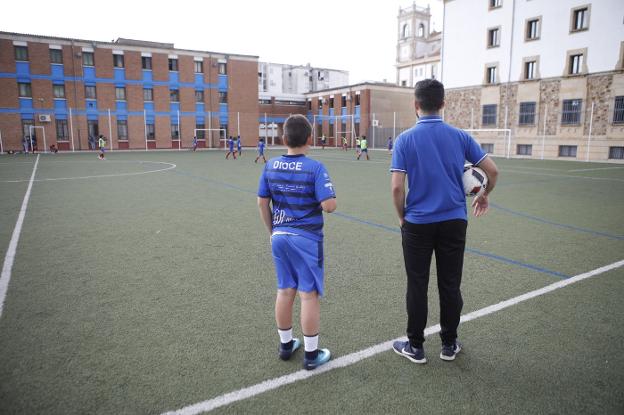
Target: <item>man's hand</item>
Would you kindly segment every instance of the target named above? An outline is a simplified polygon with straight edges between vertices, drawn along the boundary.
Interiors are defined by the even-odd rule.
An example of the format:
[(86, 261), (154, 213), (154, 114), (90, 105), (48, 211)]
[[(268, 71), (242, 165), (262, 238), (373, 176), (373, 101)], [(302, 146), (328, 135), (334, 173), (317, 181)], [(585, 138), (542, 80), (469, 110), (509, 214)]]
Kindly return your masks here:
[(404, 224), (405, 221), (404, 218), (400, 218), (399, 221), (401, 229), (402, 228)]
[(487, 213), (489, 209), (489, 202), (487, 192), (475, 197), (471, 205), (474, 208), (473, 213), (475, 217), (479, 217)]

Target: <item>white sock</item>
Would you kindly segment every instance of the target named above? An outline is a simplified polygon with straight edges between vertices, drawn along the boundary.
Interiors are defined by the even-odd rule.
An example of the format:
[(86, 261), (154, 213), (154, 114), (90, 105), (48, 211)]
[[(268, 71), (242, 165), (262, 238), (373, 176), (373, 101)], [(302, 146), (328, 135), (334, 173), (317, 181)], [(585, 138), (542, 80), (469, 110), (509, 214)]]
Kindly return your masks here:
[(304, 336), (304, 348), (306, 352), (312, 352), (318, 349), (318, 338), (319, 338), (318, 334), (314, 336)]
[(284, 330), (278, 329), (278, 333), (280, 338), (281, 343), (287, 343), (291, 341), (292, 339), (292, 326), (290, 329)]

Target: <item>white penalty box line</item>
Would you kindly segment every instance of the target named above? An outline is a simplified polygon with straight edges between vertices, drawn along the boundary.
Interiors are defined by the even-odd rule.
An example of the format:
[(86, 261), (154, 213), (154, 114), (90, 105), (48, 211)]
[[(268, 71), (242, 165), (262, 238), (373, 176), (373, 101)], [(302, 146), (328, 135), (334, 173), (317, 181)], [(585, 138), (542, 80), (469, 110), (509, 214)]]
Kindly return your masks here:
[[(312, 371), (302, 370), (286, 375), (272, 379), (207, 400), (172, 411), (164, 413), (163, 415), (193, 415), (209, 411), (259, 395), (263, 393), (337, 369), (349, 366), (391, 349), (394, 341), (405, 340), (405, 337), (396, 338), (347, 355), (342, 356)], [(461, 323), (477, 319), (559, 289), (578, 282), (624, 266), (624, 259), (613, 263), (554, 283), (498, 303), (480, 309), (461, 316)], [(440, 324), (425, 328), (425, 337), (440, 332)]]

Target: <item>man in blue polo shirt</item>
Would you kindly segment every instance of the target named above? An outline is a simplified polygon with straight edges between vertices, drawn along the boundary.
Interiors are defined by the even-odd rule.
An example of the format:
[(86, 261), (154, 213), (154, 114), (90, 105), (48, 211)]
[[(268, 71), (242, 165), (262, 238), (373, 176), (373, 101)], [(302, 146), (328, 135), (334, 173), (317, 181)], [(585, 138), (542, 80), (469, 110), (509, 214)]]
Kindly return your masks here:
[(288, 148), (286, 155), (270, 159), (264, 169), (259, 181), (258, 202), (261, 217), (271, 236), (272, 252), (277, 275), (278, 289), (275, 307), (275, 315), (280, 341), (278, 352), (280, 359), (288, 360), (300, 345), (300, 341), (292, 336), (292, 320), (293, 302), (298, 291), (301, 301), (301, 323), (304, 336), (304, 369), (311, 370), (329, 361), (331, 352), (327, 349), (318, 349), (318, 342), (320, 322), (320, 298), (324, 292), (323, 235), (323, 212), (332, 213), (336, 208), (335, 191), (327, 171), (322, 163), (306, 157), (312, 127), (303, 115), (291, 115), (284, 124), (284, 140)]
[[(439, 114), (444, 104), (444, 86), (433, 78), (417, 82), (415, 89), (415, 107), (419, 122), (396, 138), (391, 165), (393, 202), (401, 224), (403, 253), (407, 277), (407, 341), (396, 341), (393, 346), (394, 351), (415, 363), (425, 363), (424, 342), (424, 331), (427, 321), (427, 293), (432, 255), (435, 251), (440, 304), (440, 318), (442, 347), (440, 358), (446, 361), (453, 361), (463, 345), (456, 338), (463, 302), (460, 289), (467, 227), (467, 215), (465, 195), (462, 182), (464, 164), (466, 160), (482, 168), (490, 179), (487, 190), (473, 200), (474, 215), (478, 217), (488, 212), (488, 196), (496, 185), (498, 171), (495, 164), (470, 135), (443, 122)], [(405, 188), (406, 176), (409, 190), (406, 198)]]

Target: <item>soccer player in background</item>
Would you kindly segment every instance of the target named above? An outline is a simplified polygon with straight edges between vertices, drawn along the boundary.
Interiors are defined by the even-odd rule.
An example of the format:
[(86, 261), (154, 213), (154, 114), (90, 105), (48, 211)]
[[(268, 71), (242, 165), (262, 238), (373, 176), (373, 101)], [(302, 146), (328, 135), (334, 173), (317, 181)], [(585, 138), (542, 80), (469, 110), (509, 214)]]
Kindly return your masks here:
[(311, 370), (329, 361), (331, 355), (329, 349), (318, 349), (320, 322), (320, 298), (324, 292), (323, 223), (323, 212), (332, 213), (336, 208), (335, 191), (325, 166), (320, 162), (307, 158), (308, 144), (312, 130), (309, 122), (303, 115), (291, 115), (284, 124), (284, 141), (288, 148), (287, 154), (268, 160), (259, 181), (258, 204), (262, 220), (271, 235), (271, 246), (277, 277), (278, 288), (275, 306), (275, 315), (280, 341), (278, 352), (280, 359), (288, 360), (300, 345), (300, 340), (292, 337), (292, 313), (294, 300), (298, 291), (301, 302), (301, 324), (304, 337), (304, 354), (303, 365), (306, 370)]
[(236, 152), (234, 149), (234, 141), (232, 136), (229, 136), (227, 143), (229, 150), (226, 155), (226, 159), (228, 159), (230, 154), (232, 154), (234, 159), (236, 159)]
[(370, 160), (368, 152), (368, 149), (366, 136), (362, 136), (361, 140), (360, 141), (360, 150), (357, 155), (357, 160), (359, 160), (362, 154), (365, 153), (366, 153), (366, 159), (369, 160)]
[(192, 146), (192, 151), (194, 151), (195, 152), (198, 146), (198, 141), (197, 136), (195, 136), (193, 137)]
[[(488, 195), (495, 188), (498, 172), (496, 165), (469, 134), (443, 122), (439, 114), (444, 105), (444, 87), (438, 80), (424, 79), (415, 85), (415, 109), (419, 120), (415, 126), (401, 134), (396, 141), (391, 164), (392, 179), (391, 184), (393, 202), (398, 215), (401, 228), (403, 253), (407, 277), (407, 341), (394, 341), (393, 350), (414, 363), (426, 363), (423, 342), (428, 310), (427, 293), (432, 255), (435, 251), (440, 305), (440, 335), (442, 343), (440, 359), (452, 362), (463, 346), (457, 339), (457, 333), (463, 301), (460, 289), (467, 227), (467, 218), (465, 194), (462, 181), (464, 164), (466, 160), (482, 168), (490, 179), (487, 190), (473, 200), (474, 215), (478, 217), (488, 212)], [(406, 199), (405, 184), (407, 179), (409, 191)]]
[(258, 154), (254, 162), (257, 163), (258, 159), (261, 157), (262, 157), (265, 164), (267, 161), (264, 154), (265, 145), (264, 138), (260, 138), (257, 146)]
[(345, 137), (342, 138), (342, 143), (344, 151), (347, 151), (347, 138)]
[(387, 145), (388, 151), (388, 153), (392, 154), (392, 150), (393, 144), (392, 137), (388, 137)]
[(242, 156), (242, 147), (240, 135), (238, 135), (237, 138), (236, 143), (239, 156)]
[(324, 134), (321, 137), (321, 144), (323, 151), (326, 145), (326, 138)]
[(359, 137), (356, 137), (356, 155), (359, 157), (361, 145), (361, 141)]
[(97, 156), (100, 160), (104, 160), (105, 159), (106, 139), (103, 135), (100, 135), (98, 141), (98, 145), (100, 152), (101, 153)]

